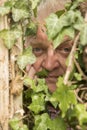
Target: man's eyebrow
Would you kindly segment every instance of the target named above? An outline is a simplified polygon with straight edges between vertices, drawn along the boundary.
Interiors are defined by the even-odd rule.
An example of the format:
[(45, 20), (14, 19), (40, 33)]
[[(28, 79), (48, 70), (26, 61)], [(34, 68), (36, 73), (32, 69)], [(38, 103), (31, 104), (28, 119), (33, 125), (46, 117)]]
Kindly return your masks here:
[(32, 43), (31, 45), (34, 49), (36, 47), (46, 49), (49, 47), (45, 44), (40, 42), (36, 43)]
[(63, 43), (74, 41), (71, 39), (64, 39), (66, 40), (62, 41), (61, 45)]
[(67, 40), (62, 42), (57, 48), (70, 47), (72, 47), (73, 43), (73, 40), (69, 39), (67, 39)]

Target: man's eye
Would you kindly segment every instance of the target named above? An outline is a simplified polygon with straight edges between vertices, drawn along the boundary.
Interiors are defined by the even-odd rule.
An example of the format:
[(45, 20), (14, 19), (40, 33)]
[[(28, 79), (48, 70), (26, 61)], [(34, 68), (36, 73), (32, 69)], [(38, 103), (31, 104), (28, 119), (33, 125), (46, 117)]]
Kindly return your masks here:
[(69, 53), (71, 50), (71, 48), (64, 48), (63, 51), (67, 53)]
[(42, 54), (43, 53), (43, 49), (41, 48), (33, 48), (33, 50), (32, 50), (35, 55), (38, 56)]
[(43, 50), (40, 48), (33, 48), (33, 52), (39, 52)]

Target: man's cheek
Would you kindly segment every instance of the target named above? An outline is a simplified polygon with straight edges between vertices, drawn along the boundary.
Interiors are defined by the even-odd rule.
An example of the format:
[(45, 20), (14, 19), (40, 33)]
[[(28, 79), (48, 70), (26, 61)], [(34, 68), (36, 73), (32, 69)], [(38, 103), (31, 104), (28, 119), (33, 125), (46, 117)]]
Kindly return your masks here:
[(43, 55), (39, 57), (37, 57), (36, 61), (33, 65), (33, 66), (36, 71), (37, 72), (42, 70), (42, 65), (44, 60), (44, 56)]
[(36, 71), (32, 65), (30, 69), (28, 72), (28, 74), (29, 78), (34, 79), (35, 77)]
[(26, 67), (26, 72), (28, 73), (30, 71), (31, 65), (29, 63)]

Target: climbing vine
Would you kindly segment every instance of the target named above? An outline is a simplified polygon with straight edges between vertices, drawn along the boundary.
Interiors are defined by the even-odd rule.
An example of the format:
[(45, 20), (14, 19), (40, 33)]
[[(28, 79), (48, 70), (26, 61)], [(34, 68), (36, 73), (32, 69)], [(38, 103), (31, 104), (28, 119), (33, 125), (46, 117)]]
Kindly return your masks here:
[[(25, 68), (27, 64), (32, 64), (35, 62), (36, 58), (32, 53), (32, 48), (30, 47), (26, 48), (28, 49), (23, 48), (23, 52), (17, 57), (16, 62), (19, 66), (20, 69), (23, 73), (24, 90), (23, 93), (24, 98), (23, 101), (25, 111), (25, 115), (23, 118), (24, 124), (21, 125), (23, 126), (19, 126), (20, 119), (16, 118), (14, 118), (10, 121), (10, 125), (12, 129), (13, 130), (66, 130), (70, 129), (75, 130), (86, 130), (87, 128), (87, 92), (86, 94), (87, 87), (86, 89), (87, 83), (87, 66), (84, 60), (87, 56), (86, 52), (85, 51), (87, 44), (87, 21), (86, 17), (83, 17), (82, 13), (80, 9), (81, 2), (85, 3), (84, 2), (84, 0), (76, 0), (71, 2), (70, 2), (65, 5), (65, 9), (51, 14), (47, 17), (45, 21), (46, 23), (47, 33), (49, 40), (53, 40), (54, 48), (58, 47), (62, 42), (65, 35), (69, 35), (71, 39), (74, 39), (74, 43), (70, 54), (66, 62), (67, 66), (67, 69), (65, 75), (58, 78), (56, 91), (51, 94), (48, 90), (48, 87), (45, 82), (44, 78), (35, 80), (33, 80), (26, 76)], [(9, 27), (8, 29), (0, 30), (0, 38), (2, 38), (6, 47), (11, 50), (13, 46), (16, 46), (16, 40), (22, 36), (23, 47), (24, 43), (27, 36), (36, 34), (37, 26), (38, 23), (32, 21), (32, 16), (37, 14), (36, 12), (38, 5), (40, 2), (40, 0), (33, 0), (35, 1), (29, 0), (7, 0), (9, 1), (5, 2), (3, 6), (0, 6), (0, 15), (2, 16), (7, 15), (8, 19)], [(46, 105), (48, 101), (49, 102), (53, 105), (56, 110), (57, 106), (59, 108), (58, 117), (54, 119), (51, 119), (46, 109)], [(47, 75), (47, 73), (44, 69), (39, 75)], [(86, 10), (85, 12), (85, 16), (86, 16)]]

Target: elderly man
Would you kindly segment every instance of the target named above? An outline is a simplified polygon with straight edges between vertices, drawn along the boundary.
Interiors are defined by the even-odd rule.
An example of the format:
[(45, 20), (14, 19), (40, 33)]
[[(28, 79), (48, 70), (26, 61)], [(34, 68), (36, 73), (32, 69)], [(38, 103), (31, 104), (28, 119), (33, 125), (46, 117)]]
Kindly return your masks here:
[(73, 40), (70, 39), (69, 36), (65, 36), (63, 41), (55, 50), (53, 47), (53, 42), (48, 40), (47, 33), (46, 35), (46, 30), (45, 26), (40, 24), (39, 26), (38, 24), (37, 32), (36, 36), (30, 38), (28, 42), (32, 46), (32, 50), (34, 54), (36, 57), (36, 62), (34, 64), (30, 65), (28, 65), (26, 70), (29, 76), (29, 77), (34, 78), (37, 73), (42, 71), (44, 68), (48, 73), (47, 77), (46, 75), (45, 77), (46, 85), (47, 83), (50, 92), (54, 92), (56, 89), (56, 85), (57, 79), (58, 77), (63, 75), (65, 73), (66, 69), (66, 60), (69, 55), (70, 52), (72, 47)]

